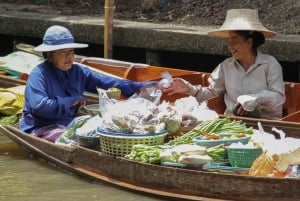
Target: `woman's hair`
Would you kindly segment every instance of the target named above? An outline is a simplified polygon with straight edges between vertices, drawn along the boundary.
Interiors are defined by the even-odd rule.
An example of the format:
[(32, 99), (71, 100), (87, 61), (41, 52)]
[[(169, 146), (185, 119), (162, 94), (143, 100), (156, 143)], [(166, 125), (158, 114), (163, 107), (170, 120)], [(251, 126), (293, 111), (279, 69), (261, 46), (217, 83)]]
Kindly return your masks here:
[(42, 52), (42, 55), (44, 59), (47, 59), (47, 52)]
[(253, 50), (255, 50), (256, 51), (259, 46), (265, 43), (265, 39), (264, 35), (260, 32), (256, 31), (251, 31), (240, 30), (236, 31), (236, 33), (246, 39), (251, 38), (253, 42)]

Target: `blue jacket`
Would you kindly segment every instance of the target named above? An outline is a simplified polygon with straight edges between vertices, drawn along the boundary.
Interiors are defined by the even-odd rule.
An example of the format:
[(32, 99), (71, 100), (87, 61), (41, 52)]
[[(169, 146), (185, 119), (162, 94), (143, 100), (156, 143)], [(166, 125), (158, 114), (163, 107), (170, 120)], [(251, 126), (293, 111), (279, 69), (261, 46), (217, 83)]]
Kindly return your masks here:
[(135, 82), (116, 78), (93, 72), (93, 71), (83, 65), (74, 63), (71, 69), (67, 71), (61, 71), (50, 62), (49, 61), (45, 61), (33, 69), (27, 81), (25, 92), (25, 105), (24, 105), (22, 118), (20, 124), (20, 129), (28, 133), (32, 132), (32, 130), (45, 126), (55, 124), (66, 126), (76, 117), (78, 108), (72, 106), (75, 102), (84, 98), (83, 95), (85, 91), (97, 93), (96, 88), (109, 89), (107, 88), (116, 87), (121, 89), (122, 95), (126, 97), (129, 97), (140, 90), (140, 88), (155, 82)]

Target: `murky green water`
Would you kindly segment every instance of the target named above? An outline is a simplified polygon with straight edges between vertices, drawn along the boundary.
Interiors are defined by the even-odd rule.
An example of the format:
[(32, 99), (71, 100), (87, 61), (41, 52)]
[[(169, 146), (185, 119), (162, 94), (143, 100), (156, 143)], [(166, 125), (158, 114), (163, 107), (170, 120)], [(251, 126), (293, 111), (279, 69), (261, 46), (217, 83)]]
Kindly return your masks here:
[(156, 198), (135, 193), (127, 191), (105, 183), (97, 183), (75, 175), (59, 168), (44, 161), (29, 156), (17, 145), (6, 137), (0, 134), (0, 200), (7, 201), (88, 201), (158, 201), (162, 199), (156, 199)]

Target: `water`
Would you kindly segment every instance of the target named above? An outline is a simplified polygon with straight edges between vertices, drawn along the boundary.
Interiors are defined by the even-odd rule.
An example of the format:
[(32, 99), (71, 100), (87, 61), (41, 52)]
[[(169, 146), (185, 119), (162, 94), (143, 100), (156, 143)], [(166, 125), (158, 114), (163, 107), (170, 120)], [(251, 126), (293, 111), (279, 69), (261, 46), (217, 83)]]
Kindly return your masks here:
[(79, 177), (58, 167), (48, 163), (45, 161), (32, 157), (24, 152), (21, 148), (5, 136), (0, 134), (0, 200), (7, 201), (62, 201), (60, 200), (69, 201), (163, 201), (160, 199), (124, 190), (112, 185), (105, 183), (94, 182), (81, 177)]

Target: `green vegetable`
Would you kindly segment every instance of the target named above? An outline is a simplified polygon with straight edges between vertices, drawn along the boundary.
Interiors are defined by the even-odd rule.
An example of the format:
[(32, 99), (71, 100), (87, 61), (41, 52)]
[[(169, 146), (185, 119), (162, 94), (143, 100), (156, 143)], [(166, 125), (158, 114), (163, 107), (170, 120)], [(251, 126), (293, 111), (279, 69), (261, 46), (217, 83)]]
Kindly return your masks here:
[(166, 121), (166, 128), (169, 134), (171, 134), (175, 133), (180, 129), (181, 125), (181, 121), (179, 117), (175, 115), (171, 117)]
[(18, 115), (14, 114), (13, 115), (5, 116), (1, 117), (0, 120), (0, 125), (14, 125), (18, 123), (19, 122), (19, 118)]
[(204, 133), (232, 133), (234, 134), (239, 133), (252, 134), (253, 132), (253, 128), (251, 127), (248, 128), (244, 122), (235, 120), (231, 121), (230, 119), (226, 118), (219, 118), (217, 119), (205, 121), (199, 124), (193, 129), (190, 131), (182, 135), (171, 140), (166, 144), (169, 145), (189, 144), (193, 144), (193, 138), (197, 136), (201, 135)]
[(145, 163), (159, 164), (160, 162), (160, 153), (165, 150), (164, 149), (158, 146), (154, 146), (138, 144), (132, 147), (132, 149), (131, 153), (125, 156), (126, 159), (132, 160)]
[(82, 119), (78, 118), (77, 121), (75, 121), (71, 122), (71, 126), (66, 130), (57, 138), (55, 142), (68, 144), (68, 142), (70, 139), (74, 139), (75, 137), (75, 133), (76, 129), (81, 127), (82, 126), (88, 121), (89, 117), (85, 118)]
[(218, 162), (219, 161), (223, 161), (227, 158), (226, 149), (225, 150), (224, 144), (222, 144), (212, 147), (208, 148), (207, 151), (207, 155), (211, 157), (213, 160)]

